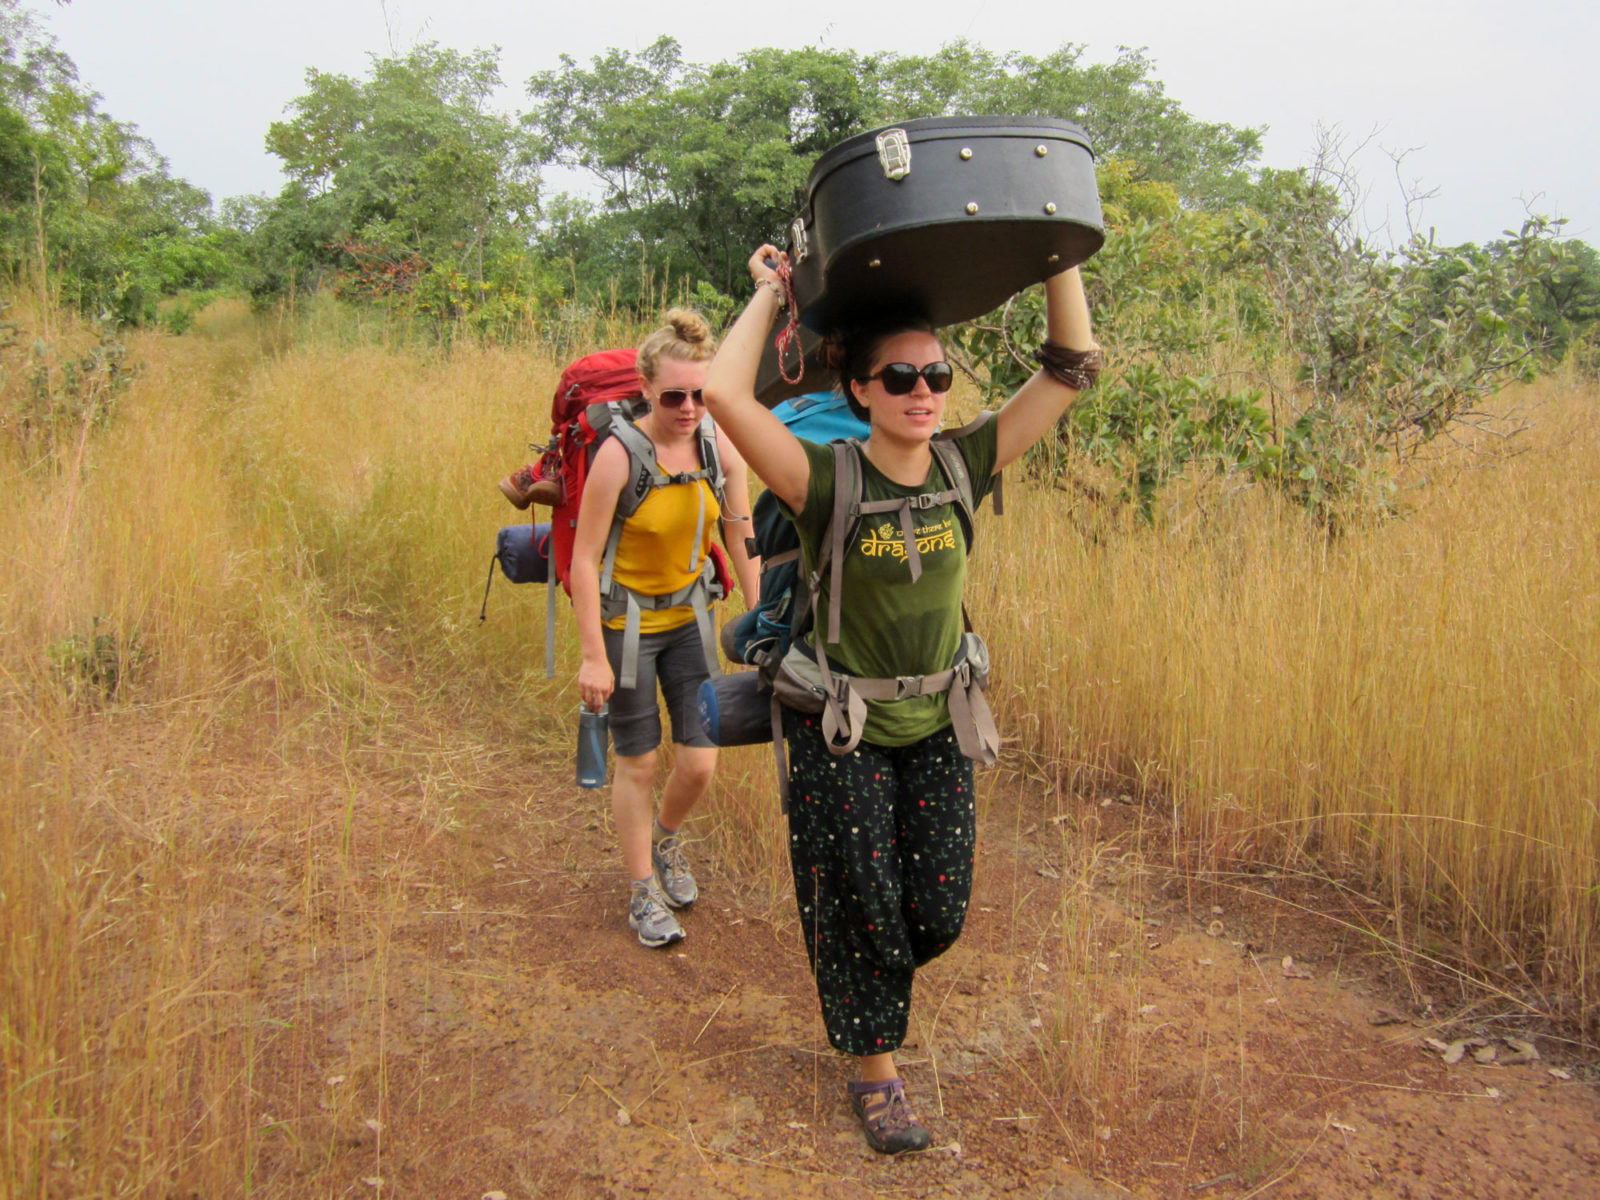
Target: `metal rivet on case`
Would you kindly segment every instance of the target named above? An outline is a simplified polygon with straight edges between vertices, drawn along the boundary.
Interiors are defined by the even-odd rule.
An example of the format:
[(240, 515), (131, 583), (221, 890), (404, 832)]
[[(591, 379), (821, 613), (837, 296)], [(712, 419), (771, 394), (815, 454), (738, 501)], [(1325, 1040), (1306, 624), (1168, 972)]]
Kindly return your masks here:
[(1057, 205), (1053, 202), (1047, 202), (1044, 207), (1044, 212), (1049, 215), (1054, 215), (1057, 211)]
[(970, 215), (974, 215), (978, 213), (979, 207), (976, 202), (969, 202), (966, 206), (965, 211)]
[(1035, 149), (1036, 156), (1042, 157), (1046, 156), (1048, 152), (1048, 147), (1043, 144), (1038, 144)]
[(970, 160), (973, 156), (973, 150), (969, 147), (963, 147), (960, 151), (960, 158), (964, 160)]

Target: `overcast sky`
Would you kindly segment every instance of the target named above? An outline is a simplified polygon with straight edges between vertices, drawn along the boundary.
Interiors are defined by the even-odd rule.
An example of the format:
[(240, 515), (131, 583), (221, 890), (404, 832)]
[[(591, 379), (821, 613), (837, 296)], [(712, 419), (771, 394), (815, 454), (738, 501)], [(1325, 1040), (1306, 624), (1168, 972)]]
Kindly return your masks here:
[(863, 0), (779, 4), (709, 0), (671, 5), (624, 0), (449, 0), (72, 0), (68, 7), (28, 0), (112, 116), (135, 124), (169, 160), (174, 173), (221, 196), (277, 190), (283, 180), (263, 145), (266, 128), (303, 89), (306, 68), (361, 75), (370, 58), (428, 40), (464, 50), (499, 45), (507, 111), (524, 107), (523, 82), (565, 52), (584, 62), (607, 47), (642, 48), (664, 32), (677, 37), (690, 61), (716, 62), (757, 46), (821, 46), (920, 54), (962, 37), (994, 50), (1042, 54), (1066, 42), (1083, 44), (1089, 61), (1111, 60), (1121, 45), (1146, 48), (1169, 95), (1199, 119), (1267, 128), (1263, 164), (1286, 167), (1310, 161), (1319, 124), (1339, 128), (1352, 145), (1375, 137), (1359, 164), (1371, 194), (1369, 212), (1403, 227), (1404, 213), (1388, 151), (1406, 152), (1399, 171), (1406, 183), (1437, 191), (1420, 220), (1447, 242), (1488, 241), (1532, 211), (1569, 218), (1568, 233), (1600, 245), (1600, 66), (1600, 4), (1592, 0), (1454, 0), (1356, 0), (1324, 5), (1248, 0), (1209, 5), (1177, 0), (1114, 0), (1096, 5), (998, 0), (930, 0), (919, 5)]

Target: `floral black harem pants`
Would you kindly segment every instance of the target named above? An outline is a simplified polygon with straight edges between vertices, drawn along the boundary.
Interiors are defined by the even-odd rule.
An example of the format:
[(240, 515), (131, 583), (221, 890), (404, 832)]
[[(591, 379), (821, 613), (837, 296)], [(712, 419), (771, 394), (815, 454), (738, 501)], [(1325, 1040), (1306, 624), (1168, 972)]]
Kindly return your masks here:
[(972, 762), (960, 753), (954, 731), (948, 727), (906, 747), (885, 747), (862, 742), (851, 755), (834, 756), (824, 744), (819, 717), (786, 712), (785, 725), (790, 754), (789, 787), (790, 852), (798, 910), (831, 1045), (847, 1054), (866, 1055), (896, 1050), (905, 1038), (914, 970), (949, 949), (961, 932), (972, 886), (975, 828)]

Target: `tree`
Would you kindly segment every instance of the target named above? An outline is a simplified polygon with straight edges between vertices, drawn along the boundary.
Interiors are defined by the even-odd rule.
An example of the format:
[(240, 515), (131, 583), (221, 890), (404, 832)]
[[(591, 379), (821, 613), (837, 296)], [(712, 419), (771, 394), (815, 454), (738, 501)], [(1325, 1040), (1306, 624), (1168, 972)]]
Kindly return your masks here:
[(368, 77), (362, 80), (313, 70), (306, 72), (307, 92), (289, 104), (290, 117), (269, 127), (266, 147), (281, 159), (290, 182), (258, 224), (269, 246), (266, 291), (282, 282), (297, 263), (301, 273), (383, 258), (415, 258), (432, 269), (462, 274), (481, 284), (487, 278), (486, 262), (502, 242), (515, 250), (525, 244), (536, 202), (536, 177), (527, 140), (515, 122), (488, 109), (488, 101), (499, 83), (498, 50), (478, 50), (465, 54), (429, 43), (396, 57), (374, 59)]
[[(587, 170), (604, 191), (598, 210), (567, 210), (565, 224), (552, 227), (553, 245), (588, 245), (598, 256), (577, 262), (589, 286), (604, 288), (617, 279), (628, 285), (641, 258), (671, 275), (701, 277), (723, 291), (733, 290), (751, 248), (763, 240), (777, 240), (796, 212), (811, 164), (827, 147), (879, 115), (881, 98), (873, 97), (859, 57), (852, 52), (756, 50), (733, 62), (706, 67), (684, 63), (677, 42), (663, 37), (641, 52), (607, 51), (586, 70), (564, 55), (559, 68), (532, 76), (527, 89), (536, 104), (523, 120), (536, 137), (540, 161)], [(584, 236), (583, 225), (594, 227), (603, 237)]]
[(1257, 132), (1197, 122), (1166, 96), (1143, 52), (1124, 50), (1113, 64), (1083, 66), (1080, 47), (1066, 46), (1045, 58), (995, 54), (959, 41), (927, 57), (817, 49), (749, 51), (734, 61), (704, 66), (684, 62), (677, 42), (664, 37), (640, 53), (612, 49), (585, 68), (565, 56), (558, 68), (531, 76), (527, 90), (535, 104), (524, 120), (536, 137), (539, 161), (588, 170), (602, 188), (597, 209), (566, 209), (564, 221), (547, 226), (552, 244), (599, 252), (576, 263), (594, 287), (622, 277), (641, 259), (669, 275), (701, 278), (727, 293), (739, 288), (749, 249), (765, 240), (779, 241), (803, 203), (806, 179), (816, 158), (844, 138), (896, 120), (960, 114), (1047, 115), (1086, 123), (1102, 156), (1134, 161), (1142, 177), (1169, 181), (1186, 204), (1209, 205), (1243, 189), (1260, 141)]
[[(1589, 335), (1600, 325), (1600, 254), (1586, 242), (1574, 239), (1554, 243), (1552, 259), (1548, 270), (1538, 276), (1529, 298), (1532, 319), (1553, 359), (1561, 362), (1572, 343)], [(1499, 256), (1516, 252), (1512, 241), (1501, 241), (1490, 245), (1488, 253)]]
[(1197, 121), (1169, 96), (1154, 74), (1155, 64), (1144, 50), (1121, 47), (1112, 63), (1083, 63), (1084, 46), (1069, 43), (1040, 58), (1020, 54), (996, 55), (967, 41), (956, 41), (929, 57), (885, 58), (883, 65), (891, 109), (905, 116), (980, 114), (1059, 117), (1080, 123), (1090, 135), (1098, 157), (1132, 160), (1140, 177), (1172, 185), (1186, 204), (1205, 208), (1240, 198), (1261, 147), (1260, 130)]
[(102, 112), (99, 96), (80, 85), (75, 66), (15, 0), (0, 0), (0, 258), (13, 276), (23, 270), (49, 278), (61, 300), (86, 310), (133, 321), (153, 319), (157, 295), (225, 276), (229, 264), (217, 258), (172, 253), (174, 247), (202, 242), (210, 234), (210, 201), (205, 192), (169, 175), (167, 163), (135, 128)]

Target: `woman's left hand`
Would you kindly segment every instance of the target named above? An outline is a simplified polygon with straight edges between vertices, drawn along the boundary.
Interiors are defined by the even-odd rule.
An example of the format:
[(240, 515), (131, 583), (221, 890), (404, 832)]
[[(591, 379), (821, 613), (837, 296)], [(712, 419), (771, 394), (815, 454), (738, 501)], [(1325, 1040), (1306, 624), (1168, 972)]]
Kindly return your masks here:
[(787, 264), (788, 255), (771, 244), (763, 244), (752, 255), (748, 264), (753, 283), (758, 287), (774, 283), (781, 284), (782, 280), (778, 264)]

